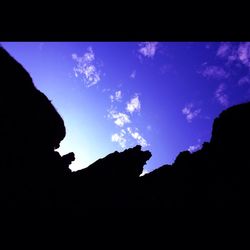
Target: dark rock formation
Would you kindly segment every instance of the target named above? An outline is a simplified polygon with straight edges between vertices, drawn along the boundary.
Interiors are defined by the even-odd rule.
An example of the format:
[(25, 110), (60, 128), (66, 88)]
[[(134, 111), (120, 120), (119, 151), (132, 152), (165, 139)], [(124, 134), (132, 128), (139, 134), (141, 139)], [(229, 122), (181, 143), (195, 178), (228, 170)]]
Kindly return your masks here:
[(249, 152), (250, 130), (250, 103), (241, 104), (230, 108), (222, 112), (214, 121), (211, 142), (205, 142), (199, 151), (192, 153), (185, 151), (180, 153), (172, 165), (165, 165), (148, 174), (140, 177), (143, 167), (151, 156), (150, 151), (142, 151), (140, 145), (120, 153), (116, 151), (102, 159), (98, 160), (85, 169), (72, 173), (68, 167), (74, 159), (73, 153), (62, 156), (54, 150), (58, 148), (66, 133), (63, 120), (46, 96), (35, 87), (28, 72), (2, 48), (0, 48), (0, 78), (1, 88), (0, 97), (1, 111), (0, 115), (1, 119), (0, 126), (2, 132), (1, 141), (3, 146), (1, 152), (0, 195), (3, 206), (14, 211), (32, 207), (43, 213), (47, 208), (47, 211), (60, 211), (64, 214), (73, 214), (79, 216), (87, 209), (100, 208), (137, 208), (141, 210), (147, 208), (161, 208), (171, 211), (183, 210), (190, 211), (197, 209), (230, 208), (239, 209), (248, 207), (250, 167)]
[(74, 192), (73, 197), (81, 203), (83, 208), (90, 207), (101, 207), (108, 208), (117, 207), (124, 208), (134, 206), (137, 198), (139, 194), (137, 193), (139, 181), (139, 177), (143, 170), (143, 166), (145, 165), (146, 161), (150, 159), (151, 155), (150, 151), (141, 151), (141, 146), (137, 146), (126, 150), (120, 153), (117, 151), (95, 162), (85, 169), (79, 170), (72, 175), (72, 184)]
[(211, 141), (204, 143), (201, 149), (191, 154), (189, 151), (184, 151), (179, 154), (172, 166), (166, 166), (159, 168), (142, 178), (143, 188), (147, 189), (148, 194), (145, 200), (157, 198), (153, 206), (177, 209), (178, 208), (189, 209), (200, 208), (204, 209), (221, 208), (228, 208), (240, 209), (247, 208), (248, 204), (250, 187), (248, 179), (250, 175), (249, 147), (248, 147), (250, 132), (250, 103), (246, 103), (234, 106), (222, 112), (219, 117), (215, 119), (213, 126)]
[(1, 174), (0, 178), (2, 198), (12, 205), (27, 203), (29, 202), (46, 204), (45, 200), (53, 194), (53, 190), (62, 175), (62, 170), (61, 166), (63, 161), (54, 149), (58, 148), (61, 141), (65, 136), (66, 132), (63, 120), (46, 96), (35, 87), (31, 78), (28, 72), (2, 48), (0, 46), (0, 80), (1, 84), (0, 101), (1, 108), (0, 119), (0, 128), (2, 132), (1, 141), (3, 146), (1, 150)]

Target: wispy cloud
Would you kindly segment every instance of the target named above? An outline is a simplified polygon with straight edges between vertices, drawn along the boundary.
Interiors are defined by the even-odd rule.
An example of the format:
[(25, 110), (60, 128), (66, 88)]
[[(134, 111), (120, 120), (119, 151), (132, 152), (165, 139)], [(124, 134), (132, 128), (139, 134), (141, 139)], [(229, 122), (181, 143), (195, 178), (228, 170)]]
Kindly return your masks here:
[(135, 70), (130, 74), (130, 78), (135, 79), (136, 75), (136, 70)]
[(201, 112), (201, 109), (194, 109), (194, 104), (192, 103), (187, 104), (182, 110), (182, 112), (186, 117), (186, 119), (190, 124), (194, 118)]
[[(123, 148), (125, 148), (127, 143), (132, 143), (132, 141), (135, 142), (143, 147), (150, 146), (150, 145), (147, 141), (140, 133), (139, 129), (135, 127), (132, 125), (129, 126), (128, 124), (132, 124), (132, 120), (130, 120), (134, 117), (129, 115), (135, 112), (139, 112), (141, 108), (141, 105), (138, 94), (134, 94), (133, 99), (132, 97), (128, 103), (127, 101), (125, 108), (126, 108), (126, 112), (120, 112), (117, 106), (116, 105), (115, 101), (120, 101), (122, 97), (122, 93), (121, 90), (117, 90), (113, 95), (110, 95), (111, 103), (112, 101), (111, 107), (108, 111), (107, 109), (108, 114), (108, 118), (113, 120), (114, 124), (120, 127), (121, 131), (117, 133), (112, 134), (111, 139), (112, 142), (116, 142)], [(151, 125), (147, 125), (147, 130), (151, 130)]]
[(102, 91), (103, 93), (108, 92), (112, 91), (111, 90), (110, 88), (103, 88)]
[(246, 76), (242, 77), (238, 82), (238, 85), (243, 86), (241, 85), (250, 84), (250, 76)]
[(238, 53), (237, 50), (233, 49), (235, 50), (232, 50), (232, 51), (229, 55), (227, 59), (229, 63), (233, 63), (237, 61), (238, 57)]
[[(150, 145), (146, 140), (146, 139), (141, 136), (139, 132), (138, 128), (134, 128), (132, 129), (131, 127), (127, 127), (127, 129), (121, 129), (122, 130), (118, 133), (116, 133), (112, 134), (111, 139), (112, 142), (116, 142), (123, 148), (127, 147), (126, 146), (127, 140), (128, 142), (128, 137), (129, 135), (135, 140), (137, 144), (141, 145), (143, 147), (150, 146)], [(126, 131), (127, 130), (127, 133)]]
[(234, 47), (231, 43), (227, 42), (224, 42), (223, 44), (222, 42), (218, 49), (217, 54), (218, 57), (225, 58), (230, 63), (240, 63), (250, 68), (250, 42), (246, 42), (242, 43), (241, 42), (239, 46), (234, 45)]
[(188, 151), (192, 153), (200, 149), (201, 149), (202, 145), (201, 144), (201, 139), (198, 139), (197, 142), (197, 144), (189, 146), (188, 149)]
[(202, 147), (200, 146), (202, 145), (199, 144), (195, 145), (189, 146), (188, 151), (192, 153), (200, 149)]
[(139, 144), (143, 147), (149, 146), (149, 145), (145, 139), (140, 135), (137, 128), (136, 127), (134, 132), (129, 126), (127, 129), (128, 132), (137, 142)]
[(126, 146), (126, 141), (128, 141), (124, 138), (126, 133), (126, 132), (123, 128), (119, 134), (117, 133), (116, 133), (111, 136), (111, 140), (112, 142), (116, 142), (123, 148), (127, 147)]
[(92, 48), (90, 46), (87, 50), (87, 52), (81, 57), (74, 53), (73, 55), (72, 53), (72, 58), (75, 62), (76, 60), (76, 65), (73, 70), (74, 70), (75, 74), (76, 77), (81, 76), (83, 79), (86, 87), (88, 87), (92, 86), (96, 84), (100, 81), (100, 71), (97, 70), (95, 63), (95, 55)]
[(113, 111), (115, 110), (110, 110), (112, 111), (109, 111), (108, 117), (114, 120), (114, 123), (120, 127), (122, 127), (127, 123), (131, 123), (131, 121), (128, 115), (124, 113)]
[(230, 50), (231, 48), (231, 44), (228, 42), (222, 42), (219, 47), (217, 51), (217, 54), (216, 54), (218, 57), (225, 58), (228, 56), (230, 55), (228, 54), (232, 51)]
[(139, 112), (141, 108), (141, 104), (139, 98), (138, 94), (137, 96), (136, 94), (127, 104), (126, 110), (132, 114), (135, 111)]
[(225, 94), (225, 88), (226, 90), (225, 83), (224, 85), (223, 83), (219, 85), (215, 92), (215, 97), (220, 104), (225, 107), (227, 107), (229, 103), (227, 94)]
[(138, 50), (140, 54), (141, 54), (146, 57), (151, 58), (153, 58), (156, 53), (158, 44), (158, 42), (143, 42), (139, 44), (140, 49)]
[(216, 66), (208, 66), (200, 73), (204, 76), (203, 77), (207, 78), (220, 79), (225, 79), (229, 77), (229, 75), (223, 68)]
[(118, 101), (120, 101), (122, 98), (122, 93), (119, 89), (119, 91), (116, 91), (114, 95), (110, 95), (111, 102)]
[(245, 65), (249, 67), (250, 67), (250, 42), (248, 42), (240, 44), (239, 48), (238, 49), (238, 57), (241, 62)]

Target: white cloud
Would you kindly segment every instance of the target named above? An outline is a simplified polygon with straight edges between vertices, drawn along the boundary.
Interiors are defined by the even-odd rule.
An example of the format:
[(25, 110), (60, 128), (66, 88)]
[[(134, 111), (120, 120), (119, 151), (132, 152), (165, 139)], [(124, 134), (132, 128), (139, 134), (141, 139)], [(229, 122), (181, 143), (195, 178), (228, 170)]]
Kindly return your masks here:
[(219, 47), (217, 51), (217, 56), (224, 58), (228, 56), (230, 52), (231, 46), (232, 45), (228, 42), (222, 42)]
[(130, 123), (131, 123), (131, 121), (128, 115), (120, 112), (117, 112), (113, 110), (112, 109), (109, 113), (108, 117), (112, 119), (114, 119), (114, 123), (120, 127), (122, 127), (125, 125), (123, 124)]
[(92, 86), (96, 84), (100, 81), (100, 71), (98, 71), (96, 67), (94, 62), (95, 60), (95, 56), (93, 51), (91, 47), (90, 46), (87, 50), (87, 52), (81, 57), (77, 56), (77, 54), (72, 54), (72, 58), (75, 62), (76, 60), (76, 65), (73, 70), (74, 70), (75, 74), (76, 77), (81, 76), (82, 76), (83, 79), (86, 87), (88, 87)]
[(250, 77), (249, 76), (245, 76), (243, 77), (238, 81), (238, 85), (241, 85), (239, 86), (246, 84), (250, 84)]
[(131, 73), (130, 78), (135, 79), (136, 75), (136, 71), (135, 70)]
[(126, 133), (126, 132), (123, 128), (119, 134), (117, 133), (116, 133), (111, 136), (111, 140), (112, 142), (116, 142), (123, 148), (127, 147), (126, 146), (126, 139), (124, 137)]
[(202, 147), (200, 146), (202, 145), (199, 144), (195, 145), (189, 146), (188, 151), (191, 152), (191, 153), (196, 151), (200, 149)]
[(116, 91), (114, 95), (110, 95), (111, 102), (118, 101), (120, 101), (122, 97), (122, 93), (119, 89), (119, 91)]
[(241, 62), (245, 65), (249, 67), (250, 67), (250, 42), (248, 42), (240, 44), (239, 48), (238, 49), (238, 57)]
[(115, 94), (115, 98), (116, 100), (120, 100), (122, 98), (121, 91), (116, 91)]
[(229, 77), (229, 75), (223, 68), (216, 66), (207, 66), (201, 73), (204, 77), (209, 78), (220, 79), (224, 79)]
[(139, 51), (142, 55), (146, 57), (153, 58), (157, 50), (157, 48), (158, 42), (143, 42), (139, 44), (140, 48)]
[(201, 112), (201, 109), (192, 109), (194, 108), (194, 104), (193, 103), (189, 103), (191, 104), (187, 104), (182, 110), (182, 113), (185, 115), (188, 122), (191, 123), (194, 118)]
[(228, 58), (227, 58), (229, 63), (235, 62), (236, 61), (238, 57), (238, 53), (237, 50), (233, 49), (235, 50), (232, 50), (231, 54), (229, 54)]
[(227, 107), (229, 103), (228, 98), (228, 97), (225, 93), (225, 83), (224, 85), (223, 83), (219, 85), (215, 92), (215, 97), (220, 104), (225, 107)]
[(201, 144), (201, 139), (198, 139), (197, 142), (199, 142), (195, 145), (189, 146), (188, 150), (191, 154), (192, 153), (200, 149), (201, 149), (202, 145)]
[(238, 46), (233, 46), (232, 44), (228, 42), (223, 42), (225, 43), (221, 43), (220, 47), (219, 47), (217, 52), (217, 56), (227, 59), (228, 62), (231, 63), (237, 63), (239, 62), (244, 65), (250, 68), (250, 42), (246, 42), (242, 43), (237, 47)]
[(129, 126), (127, 129), (127, 130), (129, 133), (137, 142), (139, 144), (143, 147), (149, 146), (151, 144), (148, 144), (146, 140), (140, 135), (137, 128), (136, 127), (134, 132)]
[(135, 111), (139, 112), (141, 108), (140, 100), (139, 99), (138, 95), (134, 95), (136, 96), (130, 100), (131, 101), (127, 103), (127, 105), (126, 110), (132, 114)]

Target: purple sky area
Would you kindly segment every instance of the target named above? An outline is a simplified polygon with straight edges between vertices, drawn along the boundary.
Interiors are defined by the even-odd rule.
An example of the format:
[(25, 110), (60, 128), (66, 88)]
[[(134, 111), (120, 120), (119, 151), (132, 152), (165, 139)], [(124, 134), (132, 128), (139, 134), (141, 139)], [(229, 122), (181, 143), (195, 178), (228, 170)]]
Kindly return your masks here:
[(74, 151), (77, 160), (72, 164), (71, 169), (76, 170), (86, 167), (96, 160), (116, 150), (120, 151), (138, 144), (151, 151), (153, 155), (145, 167), (145, 171), (150, 171), (163, 165), (172, 163), (179, 152), (185, 150), (193, 151), (198, 149), (203, 142), (210, 140), (213, 119), (226, 107), (250, 100), (250, 42), (122, 42), (1, 42), (2, 46), (26, 68), (31, 75), (37, 88), (47, 95), (63, 118), (67, 129), (67, 134), (58, 151), (62, 154)]

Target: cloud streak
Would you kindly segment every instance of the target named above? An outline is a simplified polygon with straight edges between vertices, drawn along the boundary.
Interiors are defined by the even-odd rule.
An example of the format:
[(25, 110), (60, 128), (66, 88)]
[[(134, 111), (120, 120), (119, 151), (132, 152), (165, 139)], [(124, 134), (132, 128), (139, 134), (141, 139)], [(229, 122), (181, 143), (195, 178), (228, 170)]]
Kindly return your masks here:
[(243, 77), (238, 81), (238, 85), (243, 86), (241, 85), (250, 84), (250, 77), (249, 76), (245, 76)]
[(126, 133), (126, 132), (123, 128), (119, 134), (118, 133), (112, 134), (111, 139), (112, 142), (116, 142), (123, 148), (127, 147), (126, 146), (126, 141), (128, 141), (124, 138)]
[(218, 57), (225, 58), (229, 55), (231, 48), (231, 44), (227, 42), (222, 42), (219, 47), (217, 51), (217, 54), (216, 54)]
[[(132, 118), (131, 114), (135, 112), (140, 112), (141, 108), (141, 104), (139, 98), (140, 97), (136, 94), (131, 98), (129, 102), (126, 103), (125, 112), (119, 112), (115, 106), (115, 101), (120, 101), (122, 97), (122, 93), (121, 90), (117, 91), (112, 95), (109, 95), (112, 103), (110, 110), (106, 111), (108, 112), (108, 118), (112, 119), (115, 125), (116, 125), (122, 129), (119, 133), (115, 133), (111, 135), (111, 141), (114, 142), (118, 143), (122, 148), (125, 148), (127, 142), (132, 140), (137, 141), (135, 142), (143, 147), (149, 146), (150, 145), (147, 141), (140, 133), (138, 129), (138, 128), (132, 126), (132, 125), (128, 126), (128, 124), (132, 123), (131, 118)], [(147, 128), (151, 130), (151, 127)]]
[(80, 76), (83, 78), (85, 86), (88, 87), (90, 87), (97, 84), (101, 79), (100, 78), (100, 71), (97, 70), (95, 63), (95, 55), (91, 47), (90, 46), (87, 50), (87, 52), (81, 57), (79, 57), (76, 53), (72, 54), (72, 59), (76, 62), (76, 66), (73, 69), (76, 77)]
[(158, 42), (143, 42), (139, 44), (140, 49), (138, 50), (140, 54), (141, 54), (145, 57), (152, 58), (155, 56), (157, 50)]
[(110, 95), (111, 102), (117, 101), (121, 101), (122, 97), (122, 93), (119, 89), (119, 91), (116, 91), (114, 95)]
[(242, 63), (243, 64), (250, 68), (250, 42), (248, 42), (244, 43), (240, 44), (240, 45), (238, 49), (238, 57), (239, 59)]
[(201, 109), (194, 109), (194, 104), (192, 103), (187, 104), (182, 110), (182, 112), (186, 117), (186, 119), (190, 124), (194, 118), (198, 116), (198, 115), (201, 111)]
[(215, 97), (216, 99), (222, 106), (227, 107), (229, 103), (228, 98), (228, 97), (225, 93), (225, 88), (226, 90), (225, 83), (224, 85), (223, 83), (219, 85), (215, 92)]
[(135, 70), (131, 73), (130, 78), (135, 79), (136, 75), (136, 71)]
[(235, 62), (239, 63), (239, 62), (249, 68), (250, 68), (250, 42), (248, 42), (240, 43), (238, 47), (237, 46), (233, 46), (231, 43), (227, 42), (225, 43), (221, 43), (221, 44), (218, 49), (216, 54), (218, 57), (226, 59), (231, 63)]
[(149, 146), (149, 145), (145, 139), (140, 135), (137, 128), (136, 127), (134, 132), (129, 126), (127, 129), (128, 132), (137, 142), (139, 144), (143, 147)]
[(189, 146), (188, 150), (191, 154), (192, 153), (200, 149), (202, 147), (200, 146), (202, 145), (199, 144), (195, 145)]
[(139, 112), (140, 112), (141, 106), (140, 99), (139, 101), (139, 97), (140, 96), (136, 95), (130, 100), (131, 101), (127, 103), (127, 107), (126, 108), (127, 112), (131, 113), (131, 114), (136, 111)]
[[(150, 145), (146, 140), (146, 139), (142, 137), (142, 136), (139, 132), (138, 128), (132, 129), (131, 127), (127, 127), (127, 129), (121, 129), (122, 130), (118, 133), (115, 133), (111, 135), (111, 140), (112, 142), (116, 142), (123, 148), (125, 148), (128, 140), (128, 135), (129, 135), (135, 140), (137, 144), (141, 145), (143, 147), (150, 146)], [(126, 131), (127, 130), (127, 133)]]
[(131, 123), (131, 121), (128, 115), (124, 113), (113, 111), (115, 110), (111, 110), (108, 115), (109, 118), (113, 119), (115, 124), (120, 127), (122, 127), (127, 123)]
[(229, 77), (229, 75), (223, 68), (216, 66), (207, 66), (201, 73), (203, 77), (210, 79), (225, 79)]

